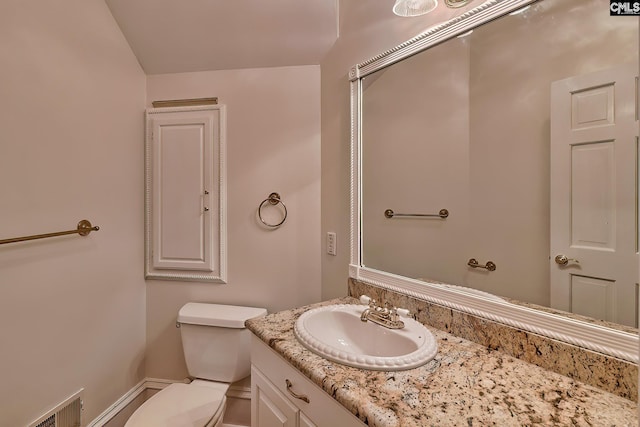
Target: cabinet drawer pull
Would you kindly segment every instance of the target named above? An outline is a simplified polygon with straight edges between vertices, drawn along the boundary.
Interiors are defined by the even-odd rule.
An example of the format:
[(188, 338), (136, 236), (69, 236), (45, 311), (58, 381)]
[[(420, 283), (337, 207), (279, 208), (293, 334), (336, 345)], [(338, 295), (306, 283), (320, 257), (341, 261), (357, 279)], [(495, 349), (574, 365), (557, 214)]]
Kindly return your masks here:
[(285, 379), (287, 391), (291, 394), (294, 398), (299, 399), (307, 403), (311, 403), (310, 402), (309, 398), (305, 395), (298, 394), (291, 390), (292, 386), (292, 384), (290, 380), (289, 379)]

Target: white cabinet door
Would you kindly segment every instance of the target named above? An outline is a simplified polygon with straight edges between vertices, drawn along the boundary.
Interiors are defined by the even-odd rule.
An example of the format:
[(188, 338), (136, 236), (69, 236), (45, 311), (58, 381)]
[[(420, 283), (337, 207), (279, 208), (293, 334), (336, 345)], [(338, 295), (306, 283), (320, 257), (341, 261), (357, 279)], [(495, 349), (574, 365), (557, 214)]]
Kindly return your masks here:
[(225, 235), (224, 208), (225, 204), (224, 171), (224, 106), (207, 106), (203, 107), (159, 108), (147, 110), (146, 179), (146, 278), (225, 281)]
[(279, 391), (256, 369), (252, 367), (252, 397), (251, 401), (252, 409), (251, 411), (252, 427), (297, 427), (298, 414), (299, 410)]

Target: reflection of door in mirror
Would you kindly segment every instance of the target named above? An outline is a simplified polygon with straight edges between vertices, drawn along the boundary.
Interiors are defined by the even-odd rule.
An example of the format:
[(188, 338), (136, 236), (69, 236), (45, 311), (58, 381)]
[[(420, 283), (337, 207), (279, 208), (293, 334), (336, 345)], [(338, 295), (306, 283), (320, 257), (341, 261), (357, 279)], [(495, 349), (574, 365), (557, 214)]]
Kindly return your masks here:
[(638, 310), (637, 281), (638, 266), (636, 209), (637, 182), (636, 175), (638, 126), (636, 120), (636, 97), (635, 82), (637, 65), (628, 65), (568, 78), (553, 83), (551, 87), (551, 248), (550, 252), (551, 306), (566, 311), (637, 327)]

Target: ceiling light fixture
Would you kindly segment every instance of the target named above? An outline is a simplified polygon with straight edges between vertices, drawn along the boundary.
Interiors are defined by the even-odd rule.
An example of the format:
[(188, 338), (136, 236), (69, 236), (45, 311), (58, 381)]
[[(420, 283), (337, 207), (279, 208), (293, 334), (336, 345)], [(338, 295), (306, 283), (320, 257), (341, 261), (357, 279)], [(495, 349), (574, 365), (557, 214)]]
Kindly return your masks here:
[(396, 0), (396, 1), (393, 7), (393, 13), (399, 16), (404, 17), (410, 17), (422, 15), (430, 12), (436, 8), (437, 4), (437, 0)]

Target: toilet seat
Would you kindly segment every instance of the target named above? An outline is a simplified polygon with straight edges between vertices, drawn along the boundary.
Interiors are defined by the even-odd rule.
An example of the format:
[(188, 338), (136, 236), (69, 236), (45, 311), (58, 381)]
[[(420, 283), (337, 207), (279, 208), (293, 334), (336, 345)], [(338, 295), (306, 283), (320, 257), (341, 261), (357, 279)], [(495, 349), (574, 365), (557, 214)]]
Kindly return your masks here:
[(224, 391), (214, 388), (195, 384), (174, 383), (159, 392), (140, 406), (128, 420), (124, 427), (195, 427), (216, 426), (221, 419), (226, 405), (226, 397)]

